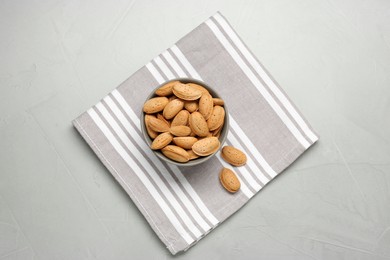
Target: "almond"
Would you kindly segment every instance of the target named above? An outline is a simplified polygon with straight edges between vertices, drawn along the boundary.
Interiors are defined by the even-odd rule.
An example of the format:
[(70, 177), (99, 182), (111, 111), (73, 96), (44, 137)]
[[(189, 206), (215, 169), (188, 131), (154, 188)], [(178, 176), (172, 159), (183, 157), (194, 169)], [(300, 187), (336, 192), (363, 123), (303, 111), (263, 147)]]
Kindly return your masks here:
[(190, 113), (186, 110), (181, 110), (174, 118), (171, 123), (172, 128), (174, 126), (182, 125), (187, 126)]
[(223, 123), (222, 122), (221, 126), (216, 129), (212, 132), (213, 136), (217, 136), (215, 137), (219, 138), (219, 136), (223, 127)]
[(227, 162), (234, 166), (241, 166), (246, 164), (247, 158), (245, 154), (243, 152), (236, 148), (231, 146), (224, 146), (221, 153), (221, 157)]
[(199, 111), (203, 116), (206, 119), (204, 120), (208, 120), (210, 117), (213, 111), (213, 100), (211, 95), (207, 93), (204, 93), (201, 97), (199, 101)]
[(179, 98), (185, 100), (196, 100), (200, 98), (202, 94), (202, 92), (201, 91), (186, 84), (178, 83), (174, 85), (173, 89), (173, 93)]
[(173, 142), (178, 146), (183, 148), (184, 149), (191, 149), (194, 143), (198, 141), (198, 139), (194, 137), (190, 137), (188, 136), (186, 137), (175, 137), (173, 138)]
[(191, 160), (199, 158), (199, 156), (195, 154), (192, 150), (187, 150), (187, 152), (189, 156), (189, 160)]
[(170, 159), (179, 162), (184, 162), (182, 163), (189, 161), (190, 158), (188, 153), (187, 152), (187, 151), (180, 147), (173, 145), (167, 145), (161, 150), (164, 155)]
[(162, 114), (157, 114), (157, 118), (163, 121), (169, 126), (170, 126), (170, 122), (166, 120)]
[(212, 133), (210, 132), (204, 137), (199, 137), (198, 140), (201, 140), (206, 138), (213, 137)]
[(199, 90), (203, 93), (209, 93), (209, 91), (204, 87), (198, 84), (194, 83), (187, 83), (187, 85), (188, 85)]
[(225, 115), (225, 111), (223, 107), (219, 106), (215, 106), (212, 111), (212, 113), (210, 117), (207, 121), (208, 127), (210, 131), (211, 131), (218, 129), (222, 124), (223, 126)]
[(174, 95), (170, 96), (168, 98), (169, 101), (175, 100), (173, 99), (177, 99), (178, 98)]
[(149, 127), (150, 118), (152, 117), (155, 118), (154, 116), (146, 114), (145, 117), (145, 125), (147, 132), (151, 139), (153, 139), (157, 137), (158, 135), (158, 133), (153, 130)]
[(187, 111), (191, 113), (197, 111), (198, 109), (198, 102), (196, 101), (186, 101), (184, 105), (184, 107)]
[(214, 153), (219, 149), (220, 145), (218, 138), (214, 137), (208, 137), (201, 140), (200, 140), (193, 144), (192, 149), (193, 150), (195, 154), (202, 156), (207, 156)]
[(144, 112), (150, 114), (159, 112), (163, 110), (168, 103), (168, 98), (164, 97), (154, 97), (156, 98), (152, 98), (145, 102), (143, 109)]
[(149, 121), (148, 125), (150, 128), (152, 130), (156, 132), (169, 132), (169, 126), (163, 121), (159, 119), (154, 117), (150, 117), (148, 121)]
[(214, 106), (219, 105), (219, 106), (223, 106), (224, 104), (224, 100), (223, 100), (219, 98), (213, 98), (213, 102)]
[(232, 193), (233, 193), (237, 192), (240, 188), (240, 182), (239, 180), (233, 171), (227, 168), (223, 168), (220, 173), (219, 178), (222, 185), (226, 190)]
[(171, 101), (165, 106), (165, 107), (163, 111), (163, 116), (168, 120), (173, 118), (174, 117), (183, 109), (184, 105), (184, 101), (183, 101), (179, 99), (175, 99)]
[(173, 90), (172, 92), (173, 86), (177, 83), (179, 83), (179, 81), (171, 81), (162, 86), (155, 91), (155, 94), (159, 96), (168, 96), (173, 94)]
[(174, 126), (170, 128), (170, 133), (175, 136), (182, 137), (189, 136), (191, 132), (191, 128), (187, 126), (179, 125), (181, 126)]
[(173, 137), (170, 133), (166, 132), (164, 133), (162, 133), (156, 137), (153, 141), (151, 145), (151, 149), (155, 150), (164, 148), (166, 146), (172, 141)]
[(193, 112), (189, 117), (189, 124), (192, 131), (193, 132), (197, 135), (201, 137), (204, 137), (208, 135), (209, 131), (206, 120), (204, 118), (199, 112)]

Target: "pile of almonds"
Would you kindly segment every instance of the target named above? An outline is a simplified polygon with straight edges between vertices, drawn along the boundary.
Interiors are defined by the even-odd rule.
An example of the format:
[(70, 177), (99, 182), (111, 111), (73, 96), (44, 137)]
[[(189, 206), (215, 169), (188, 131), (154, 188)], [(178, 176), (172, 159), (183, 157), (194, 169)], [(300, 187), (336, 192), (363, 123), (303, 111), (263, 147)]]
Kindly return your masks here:
[[(175, 161), (184, 163), (202, 156), (207, 156), (216, 152), (220, 146), (219, 138), (223, 127), (225, 118), (224, 101), (218, 98), (213, 98), (207, 89), (200, 85), (193, 83), (182, 83), (178, 81), (171, 81), (159, 88), (155, 92), (156, 96), (146, 101), (143, 108), (145, 115), (145, 126), (148, 134), (153, 141), (151, 145), (151, 149), (156, 150), (161, 150), (166, 157)], [(222, 148), (221, 157), (228, 163), (236, 167), (242, 166), (246, 164), (247, 158), (245, 154), (238, 149), (231, 146), (226, 146)], [(235, 173), (231, 170), (227, 168), (223, 168), (219, 175), (219, 179), (222, 185), (228, 192), (233, 193), (237, 192), (240, 188), (241, 184)]]
[(207, 89), (200, 85), (193, 83), (189, 83), (185, 84), (178, 81), (172, 81), (157, 89), (154, 94), (158, 95), (146, 101), (143, 107), (145, 114), (145, 126), (148, 134), (153, 141), (150, 149), (159, 150), (168, 158), (175, 161), (184, 163), (202, 156), (207, 156), (216, 152), (220, 146), (219, 138), (223, 127), (225, 118), (224, 101), (218, 98), (213, 98)]

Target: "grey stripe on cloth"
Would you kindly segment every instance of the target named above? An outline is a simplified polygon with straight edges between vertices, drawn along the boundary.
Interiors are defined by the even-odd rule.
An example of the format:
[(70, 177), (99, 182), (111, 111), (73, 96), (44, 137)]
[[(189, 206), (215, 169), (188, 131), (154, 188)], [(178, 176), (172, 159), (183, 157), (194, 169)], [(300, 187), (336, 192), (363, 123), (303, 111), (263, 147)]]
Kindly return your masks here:
[[(318, 136), (285, 93), (249, 50), (222, 15), (217, 13), (136, 72), (94, 106), (73, 121), (75, 127), (98, 157), (131, 198), (160, 239), (172, 254), (187, 250), (245, 204), (270, 181), (292, 163), (306, 150), (318, 140)], [(160, 161), (147, 146), (143, 139), (140, 127), (140, 117), (145, 99), (154, 88), (163, 82), (178, 77), (187, 77), (205, 81), (219, 92), (229, 108), (230, 128), (226, 144), (234, 146), (246, 152), (248, 159), (247, 165), (233, 169), (242, 183), (240, 191), (234, 194), (227, 193), (219, 183), (218, 175), (222, 167), (232, 167), (221, 159), (220, 152), (206, 163), (192, 167), (180, 167)]]

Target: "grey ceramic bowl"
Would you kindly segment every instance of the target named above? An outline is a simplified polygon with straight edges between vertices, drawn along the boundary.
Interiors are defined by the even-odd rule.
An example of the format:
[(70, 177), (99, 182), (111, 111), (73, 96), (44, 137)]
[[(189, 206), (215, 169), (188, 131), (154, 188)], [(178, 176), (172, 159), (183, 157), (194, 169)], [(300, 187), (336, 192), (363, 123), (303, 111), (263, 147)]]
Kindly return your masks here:
[[(219, 96), (218, 93), (205, 83), (201, 81), (189, 78), (177, 78), (163, 83), (155, 88), (146, 99), (145, 102), (151, 98), (156, 97), (155, 92), (159, 88), (169, 82), (178, 80), (183, 83), (193, 83), (198, 84), (206, 88), (214, 98), (219, 98), (223, 99), (223, 97)], [(164, 156), (161, 151), (157, 150), (158, 151), (152, 150), (160, 159), (168, 163), (174, 164), (180, 166), (192, 166), (200, 164), (205, 162), (215, 155), (216, 153), (210, 155), (205, 157), (200, 157), (196, 159), (183, 163), (177, 162), (170, 159)], [(225, 102), (224, 106), (225, 112), (225, 119), (224, 124), (219, 140), (221, 144), (220, 149), (226, 140), (229, 128), (229, 121), (228, 110)], [(143, 136), (149, 147), (152, 142), (152, 140), (147, 133), (144, 118), (145, 118), (145, 114), (142, 110), (141, 115), (141, 127)]]

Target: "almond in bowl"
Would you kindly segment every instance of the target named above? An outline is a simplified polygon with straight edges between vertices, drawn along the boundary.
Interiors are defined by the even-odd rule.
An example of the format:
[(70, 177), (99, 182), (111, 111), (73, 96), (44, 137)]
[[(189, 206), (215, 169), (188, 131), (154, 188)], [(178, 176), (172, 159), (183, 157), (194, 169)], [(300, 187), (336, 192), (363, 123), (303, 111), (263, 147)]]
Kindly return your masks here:
[(194, 79), (184, 78), (172, 80), (160, 85), (149, 95), (144, 104), (141, 119), (141, 126), (144, 138), (156, 155), (166, 162), (182, 166), (193, 166), (204, 162), (211, 158), (222, 146), (226, 139), (229, 125), (226, 105), (222, 97), (205, 83)]

